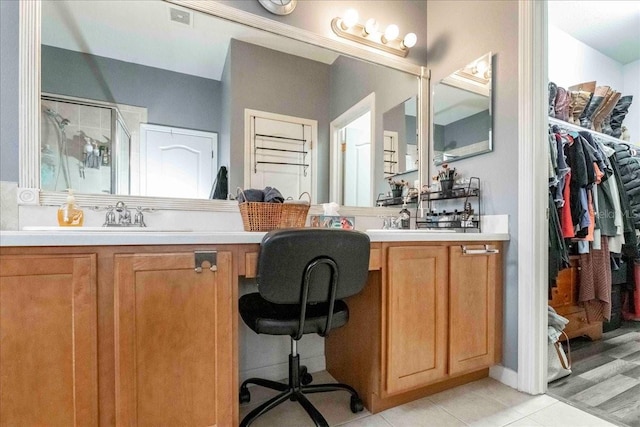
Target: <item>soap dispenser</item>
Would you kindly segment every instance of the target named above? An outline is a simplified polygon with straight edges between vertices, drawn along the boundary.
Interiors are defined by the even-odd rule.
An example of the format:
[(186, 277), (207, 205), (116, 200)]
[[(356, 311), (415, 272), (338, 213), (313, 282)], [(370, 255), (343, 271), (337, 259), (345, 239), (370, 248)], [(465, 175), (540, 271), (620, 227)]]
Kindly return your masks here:
[(410, 229), (410, 213), (406, 205), (407, 202), (406, 199), (403, 201), (403, 205), (401, 210), (399, 214), (400, 224), (400, 228), (403, 229)]
[(83, 211), (77, 206), (74, 195), (73, 194), (73, 190), (69, 189), (68, 194), (66, 201), (58, 210), (58, 222), (59, 226), (82, 226), (84, 219)]

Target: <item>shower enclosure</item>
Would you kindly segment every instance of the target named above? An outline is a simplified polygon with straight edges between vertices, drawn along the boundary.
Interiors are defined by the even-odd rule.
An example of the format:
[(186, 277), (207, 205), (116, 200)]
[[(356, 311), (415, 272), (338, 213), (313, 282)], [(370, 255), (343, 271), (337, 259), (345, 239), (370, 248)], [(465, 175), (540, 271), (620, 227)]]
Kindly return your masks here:
[(72, 189), (79, 193), (101, 193), (126, 195), (130, 194), (130, 156), (131, 136), (117, 107), (107, 104), (50, 95), (42, 95), (41, 103), (41, 189), (49, 191), (61, 191)]

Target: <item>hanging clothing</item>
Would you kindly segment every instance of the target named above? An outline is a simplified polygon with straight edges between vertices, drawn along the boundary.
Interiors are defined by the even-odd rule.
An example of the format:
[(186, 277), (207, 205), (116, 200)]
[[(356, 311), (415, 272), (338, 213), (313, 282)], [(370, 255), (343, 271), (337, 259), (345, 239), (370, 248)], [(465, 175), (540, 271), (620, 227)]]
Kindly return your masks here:
[(589, 322), (609, 320), (611, 316), (611, 287), (612, 285), (610, 259), (607, 239), (603, 238), (601, 242), (601, 250), (594, 249), (587, 254), (580, 254), (580, 281), (579, 296), (578, 300), (583, 304)]

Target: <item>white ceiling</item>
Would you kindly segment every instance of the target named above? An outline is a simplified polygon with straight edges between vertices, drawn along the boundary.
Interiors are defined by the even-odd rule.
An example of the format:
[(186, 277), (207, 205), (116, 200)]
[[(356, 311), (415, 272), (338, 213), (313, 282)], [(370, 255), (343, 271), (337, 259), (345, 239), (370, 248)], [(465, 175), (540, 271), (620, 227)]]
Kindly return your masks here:
[(169, 21), (169, 8), (180, 9), (180, 7), (157, 0), (129, 0), (125, 1), (97, 0), (88, 1), (68, 0), (44, 0), (42, 6), (42, 44), (111, 58), (211, 79), (220, 80), (231, 37), (240, 40), (330, 64), (338, 55), (334, 52), (213, 17), (202, 13), (192, 11), (192, 26)]
[(548, 4), (548, 19), (550, 24), (558, 28), (623, 65), (627, 64), (640, 59), (640, 0), (606, 1), (580, 1), (550, 0)]

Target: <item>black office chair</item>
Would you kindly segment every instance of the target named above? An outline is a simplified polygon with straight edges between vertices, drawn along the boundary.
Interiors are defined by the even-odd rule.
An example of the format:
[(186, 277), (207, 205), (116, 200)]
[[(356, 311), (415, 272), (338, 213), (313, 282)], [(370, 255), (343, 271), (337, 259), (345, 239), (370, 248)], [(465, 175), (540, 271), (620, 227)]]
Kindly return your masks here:
[(242, 421), (240, 427), (248, 426), (258, 417), (287, 400), (298, 401), (318, 427), (329, 425), (317, 409), (311, 404), (304, 394), (342, 390), (351, 393), (350, 408), (353, 414), (363, 410), (362, 400), (351, 386), (339, 383), (310, 385), (312, 378), (305, 366), (301, 367), (297, 350), (297, 341), (305, 334), (317, 333), (321, 336), (327, 336), (330, 330), (346, 325), (349, 315), (348, 307), (342, 299), (360, 292), (367, 282), (370, 247), (369, 237), (362, 232), (341, 230), (308, 228), (304, 229), (287, 229), (271, 231), (262, 240), (258, 263), (258, 292), (242, 296), (239, 301), (239, 311), (245, 323), (258, 334), (287, 335), (291, 336), (291, 353), (289, 357), (289, 384), (258, 378), (251, 378), (243, 382), (240, 388), (240, 403), (250, 402), (250, 395), (247, 385), (251, 383), (283, 392), (252, 410)]

